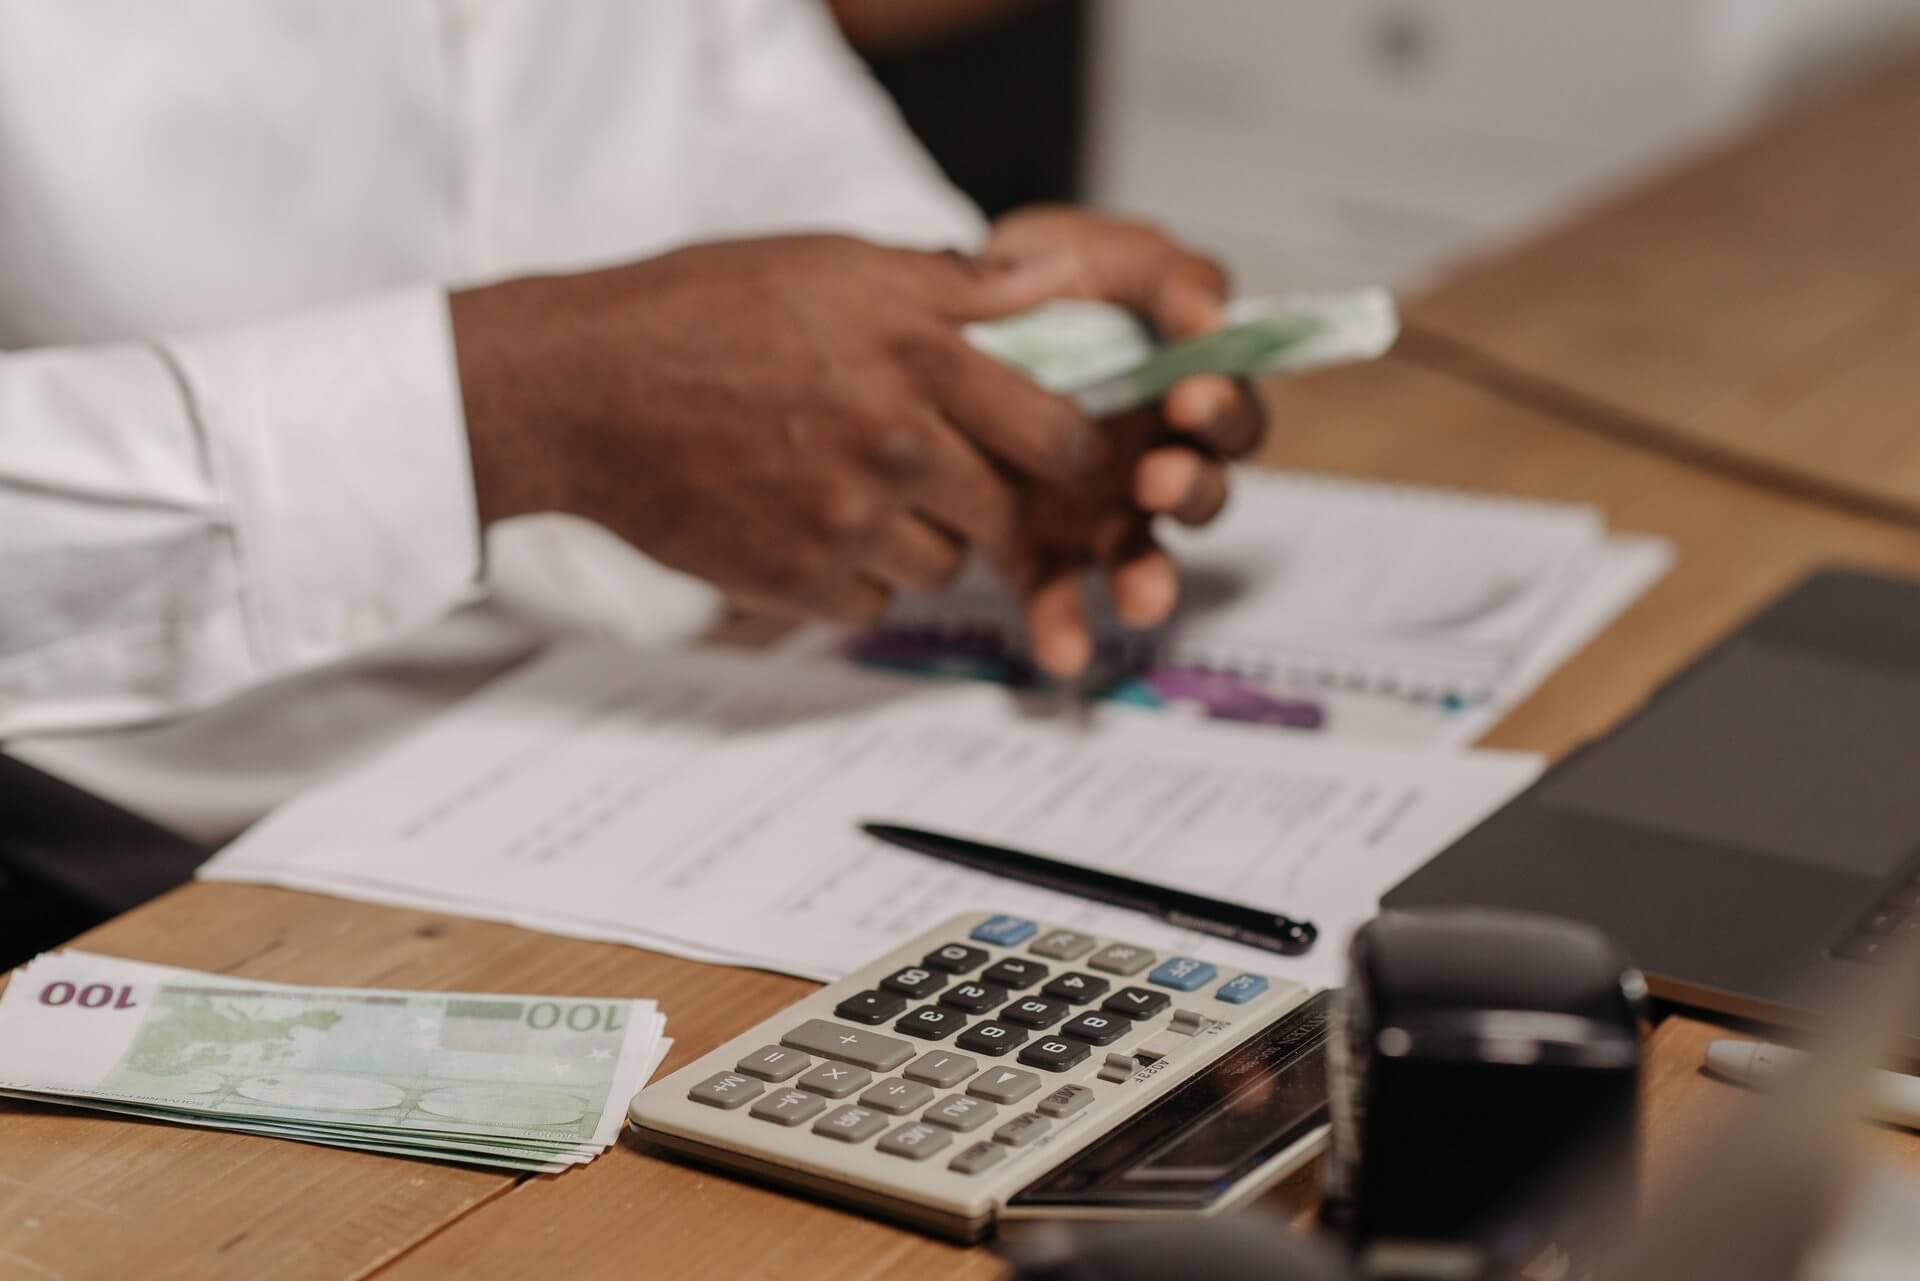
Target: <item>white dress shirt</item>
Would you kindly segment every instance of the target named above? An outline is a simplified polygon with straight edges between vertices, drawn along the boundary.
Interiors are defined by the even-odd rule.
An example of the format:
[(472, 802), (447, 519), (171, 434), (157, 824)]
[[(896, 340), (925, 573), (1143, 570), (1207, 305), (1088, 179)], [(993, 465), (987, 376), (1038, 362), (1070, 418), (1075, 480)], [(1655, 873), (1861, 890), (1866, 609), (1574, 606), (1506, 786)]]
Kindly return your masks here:
[[(687, 587), (578, 523), (540, 520), (502, 529), (482, 555), (446, 306), (449, 286), (644, 257), (685, 242), (794, 229), (837, 229), (897, 243), (957, 244), (978, 236), (978, 216), (938, 177), (814, 2), (798, 0), (14, 0), (0, 7), (0, 738), (22, 753), (200, 836), (223, 836), (302, 780), (459, 692), (560, 625), (586, 623), (642, 634), (699, 616)], [(47, 739), (162, 722), (162, 730)]]

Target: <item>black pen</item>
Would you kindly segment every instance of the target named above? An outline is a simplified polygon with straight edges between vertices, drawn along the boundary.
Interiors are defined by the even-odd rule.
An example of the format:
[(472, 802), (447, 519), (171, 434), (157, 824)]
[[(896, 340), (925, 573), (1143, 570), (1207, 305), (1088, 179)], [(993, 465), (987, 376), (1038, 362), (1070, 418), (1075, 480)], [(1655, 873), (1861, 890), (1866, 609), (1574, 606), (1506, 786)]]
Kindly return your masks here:
[(1154, 916), (1176, 926), (1288, 956), (1302, 955), (1312, 947), (1319, 933), (1313, 923), (1292, 918), (1013, 849), (895, 824), (865, 821), (860, 829), (876, 839), (928, 856), (1031, 885)]

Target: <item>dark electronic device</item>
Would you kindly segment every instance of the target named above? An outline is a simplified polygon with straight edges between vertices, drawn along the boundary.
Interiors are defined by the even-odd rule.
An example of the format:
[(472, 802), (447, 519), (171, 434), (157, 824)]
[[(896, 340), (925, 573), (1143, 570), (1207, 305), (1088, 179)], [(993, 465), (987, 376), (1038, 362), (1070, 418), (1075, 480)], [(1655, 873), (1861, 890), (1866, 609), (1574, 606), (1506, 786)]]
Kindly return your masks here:
[[(1618, 942), (1642, 969), (1655, 997), (1776, 1024), (1803, 1024), (1827, 993), (1883, 954), (1893, 938), (1920, 930), (1920, 582), (1833, 568), (1809, 576), (1689, 666), (1608, 736), (1576, 752), (1383, 898), (1387, 908), (1474, 904), (1548, 913), (1590, 923)], [(1907, 1028), (1906, 1052), (1920, 1057), (1919, 1009)]]
[(1575, 923), (1531, 914), (1459, 910), (1384, 913), (1354, 935), (1348, 983), (1336, 998), (1329, 1048), (1334, 1142), (1325, 1166), (1328, 1212), (1355, 1245), (1364, 1271), (1373, 1277), (1478, 1276), (1493, 1248), (1537, 1254), (1575, 1225), (1516, 1221), (1516, 1212), (1568, 1168), (1610, 1158), (1624, 1175), (1615, 1184), (1630, 1197), (1639, 1052), (1640, 978), (1603, 934)]

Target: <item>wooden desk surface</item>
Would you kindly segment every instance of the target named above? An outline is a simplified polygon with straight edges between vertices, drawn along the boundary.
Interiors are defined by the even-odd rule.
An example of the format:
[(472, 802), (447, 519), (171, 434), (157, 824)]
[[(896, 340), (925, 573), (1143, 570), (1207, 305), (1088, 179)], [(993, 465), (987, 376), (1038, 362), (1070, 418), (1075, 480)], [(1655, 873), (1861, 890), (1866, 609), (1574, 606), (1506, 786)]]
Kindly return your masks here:
[[(993, 1259), (620, 1147), (582, 1171), (518, 1183), (499, 1174), (10, 1103), (0, 1107), (0, 1275), (65, 1278), (177, 1277), (380, 1278), (677, 1275), (854, 1279), (911, 1274), (961, 1278), (993, 1276)], [(1675, 573), (1498, 729), (1497, 743), (1558, 753), (1628, 710), (1682, 660), (1813, 563), (1835, 557), (1920, 571), (1920, 532), (1823, 509), (1591, 436), (1448, 376), (1393, 360), (1378, 367), (1289, 383), (1273, 395), (1280, 426), (1271, 461), (1398, 478), (1600, 502), (1618, 527), (1666, 534), (1681, 551)], [(662, 999), (677, 1043), (669, 1069), (797, 997), (805, 983), (489, 924), (256, 887), (207, 884), (184, 888), (93, 933), (86, 946), (166, 963), (295, 982), (650, 996)], [(1719, 1087), (1696, 1076), (1701, 1033), (1670, 1023), (1655, 1040), (1648, 1136), (1657, 1163), (1699, 1127)]]
[(1665, 435), (1731, 464), (1755, 464), (1895, 507), (1920, 520), (1920, 432), (1914, 431), (1914, 369), (1920, 365), (1920, 166), (1910, 162), (1920, 130), (1920, 55), (1863, 85), (1847, 88), (1513, 250), (1466, 270), (1409, 309), (1409, 350), (1628, 434)]

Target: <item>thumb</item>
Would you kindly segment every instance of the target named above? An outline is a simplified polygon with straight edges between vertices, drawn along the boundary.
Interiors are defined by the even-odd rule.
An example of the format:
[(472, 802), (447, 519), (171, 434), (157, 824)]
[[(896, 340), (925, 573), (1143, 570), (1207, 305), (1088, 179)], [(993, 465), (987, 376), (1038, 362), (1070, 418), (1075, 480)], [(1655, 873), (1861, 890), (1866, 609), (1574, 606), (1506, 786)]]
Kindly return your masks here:
[(1029, 311), (1047, 302), (1083, 293), (1081, 264), (1073, 253), (1061, 252), (1014, 259), (974, 259), (964, 263), (966, 277), (953, 292), (946, 309), (949, 318), (959, 323), (993, 320)]

